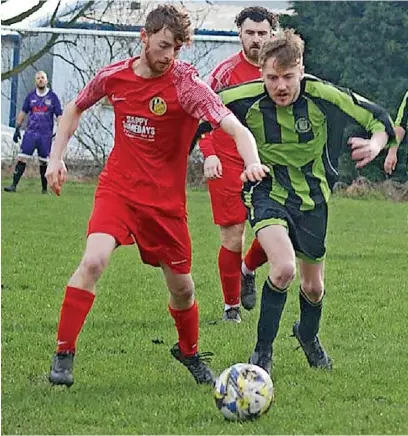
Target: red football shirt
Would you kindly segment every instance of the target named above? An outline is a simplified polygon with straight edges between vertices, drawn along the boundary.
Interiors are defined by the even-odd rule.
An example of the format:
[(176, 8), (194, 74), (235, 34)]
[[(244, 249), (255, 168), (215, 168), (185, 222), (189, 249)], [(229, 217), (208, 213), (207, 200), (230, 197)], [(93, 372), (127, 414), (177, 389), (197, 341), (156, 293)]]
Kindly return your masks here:
[[(214, 91), (218, 91), (227, 87), (239, 84), (248, 81), (259, 79), (261, 75), (259, 67), (248, 62), (243, 55), (242, 51), (233, 55), (222, 62), (211, 72), (207, 82)], [(243, 168), (243, 162), (238, 152), (234, 141), (226, 134), (222, 130), (218, 129), (205, 136), (199, 143), (200, 148), (205, 157), (216, 154), (219, 157), (223, 165), (239, 169)]]
[(114, 146), (99, 180), (98, 188), (112, 190), (120, 193), (134, 203), (153, 207), (159, 213), (177, 216), (185, 215), (186, 196), (185, 191), (186, 176), (189, 147), (197, 129), (199, 119), (209, 121), (215, 129), (224, 117), (230, 113), (210, 87), (198, 78), (195, 68), (185, 62), (176, 60), (162, 76), (155, 78), (142, 78), (134, 73), (132, 65), (136, 58), (132, 58), (104, 67), (78, 96), (75, 103), (83, 111), (105, 96), (109, 98), (114, 110), (115, 120)]

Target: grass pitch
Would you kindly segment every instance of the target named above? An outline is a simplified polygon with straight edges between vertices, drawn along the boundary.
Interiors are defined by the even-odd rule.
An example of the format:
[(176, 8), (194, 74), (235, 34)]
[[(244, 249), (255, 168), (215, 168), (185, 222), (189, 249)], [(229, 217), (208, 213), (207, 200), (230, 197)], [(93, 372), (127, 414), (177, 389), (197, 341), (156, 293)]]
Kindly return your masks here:
[[(17, 194), (2, 194), (2, 434), (358, 434), (408, 434), (408, 384), (407, 322), (408, 304), (408, 204), (387, 201), (334, 199), (331, 206), (326, 275), (326, 296), (320, 337), (335, 364), (331, 374), (310, 369), (301, 350), (295, 351), (295, 340), (289, 337), (292, 324), (298, 315), (297, 282), (291, 288), (275, 347), (274, 366), (275, 402), (268, 414), (255, 422), (227, 423), (215, 406), (210, 387), (198, 387), (184, 367), (170, 357), (169, 349), (177, 339), (173, 322), (167, 311), (167, 294), (161, 271), (141, 264), (137, 250), (133, 247), (119, 248), (98, 287), (98, 296), (80, 337), (75, 364), (75, 384), (71, 389), (51, 387), (46, 379), (55, 345), (55, 332), (65, 284), (79, 262), (83, 251), (87, 221), (91, 209), (94, 185), (69, 183), (60, 197), (40, 195), (40, 180), (23, 180)], [(247, 360), (254, 345), (259, 306), (251, 312), (244, 312), (241, 325), (220, 322), (223, 306), (217, 271), (218, 231), (212, 223), (207, 192), (192, 190), (189, 194), (189, 214), (194, 253), (193, 272), (201, 315), (201, 350), (215, 352), (212, 367), (218, 373), (232, 364)], [(268, 271), (264, 267), (258, 272), (257, 283), (260, 289)]]

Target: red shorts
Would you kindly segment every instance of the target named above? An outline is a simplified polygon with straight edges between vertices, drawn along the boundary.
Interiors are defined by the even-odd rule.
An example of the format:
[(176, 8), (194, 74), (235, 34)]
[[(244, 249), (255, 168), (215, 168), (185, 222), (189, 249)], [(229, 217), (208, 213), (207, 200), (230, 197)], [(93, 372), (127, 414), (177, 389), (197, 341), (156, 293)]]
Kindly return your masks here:
[(175, 274), (190, 274), (192, 253), (191, 246), (191, 241), (185, 217), (179, 217), (163, 216), (149, 207), (131, 204), (123, 197), (110, 191), (98, 189), (96, 193), (93, 210), (88, 225), (88, 236), (93, 233), (105, 233), (113, 236), (119, 245), (130, 245), (136, 242), (143, 262), (156, 267), (162, 263), (167, 264)]
[(223, 174), (222, 178), (213, 180), (208, 180), (208, 187), (211, 201), (214, 223), (220, 226), (230, 226), (236, 224), (244, 223), (247, 218), (247, 211), (241, 198), (242, 186), (242, 181), (240, 180), (240, 176), (243, 170), (242, 168), (232, 169), (227, 167), (223, 167)]

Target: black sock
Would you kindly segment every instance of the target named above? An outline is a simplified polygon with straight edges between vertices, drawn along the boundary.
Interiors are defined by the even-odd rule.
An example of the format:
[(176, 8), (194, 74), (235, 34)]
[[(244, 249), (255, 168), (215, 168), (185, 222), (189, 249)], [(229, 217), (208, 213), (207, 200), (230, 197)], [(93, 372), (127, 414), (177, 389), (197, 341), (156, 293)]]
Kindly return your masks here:
[(47, 190), (47, 180), (45, 176), (45, 175), (47, 168), (47, 164), (40, 164), (40, 172), (42, 188), (43, 190)]
[(300, 286), (299, 298), (300, 304), (300, 308), (301, 316), (300, 314), (299, 334), (302, 340), (306, 342), (311, 340), (318, 334), (322, 310), (323, 297), (319, 302), (311, 302)]
[(17, 183), (18, 185), (20, 179), (24, 172), (26, 167), (26, 163), (21, 161), (18, 161), (16, 165), (15, 170), (13, 174), (13, 183), (12, 181), (13, 186), (17, 186)]
[(280, 321), (287, 297), (287, 289), (280, 289), (273, 285), (269, 278), (264, 283), (262, 294), (260, 316), (258, 324), (258, 338), (255, 350), (264, 349), (270, 350), (279, 328)]

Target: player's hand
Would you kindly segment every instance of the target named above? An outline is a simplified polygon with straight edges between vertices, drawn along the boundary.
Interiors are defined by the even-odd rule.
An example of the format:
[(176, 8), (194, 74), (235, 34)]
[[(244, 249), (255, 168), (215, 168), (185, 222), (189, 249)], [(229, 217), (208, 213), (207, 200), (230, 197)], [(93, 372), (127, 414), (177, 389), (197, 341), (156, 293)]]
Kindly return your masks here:
[(49, 185), (51, 189), (58, 197), (61, 193), (62, 185), (66, 182), (67, 178), (67, 169), (64, 162), (61, 160), (53, 160), (51, 159), (48, 164), (46, 173), (45, 175), (47, 179)]
[(396, 147), (395, 150), (391, 148), (388, 153), (384, 163), (384, 170), (387, 174), (391, 175), (394, 170), (395, 170), (397, 162), (397, 158)]
[(376, 141), (370, 139), (366, 139), (355, 137), (350, 137), (348, 143), (352, 149), (352, 153), (351, 155), (352, 159), (356, 161), (356, 168), (361, 168), (365, 166), (374, 159), (380, 152), (382, 148), (380, 144)]
[(206, 178), (211, 179), (221, 178), (222, 177), (222, 173), (223, 171), (221, 162), (219, 158), (215, 155), (211, 155), (206, 158), (204, 162), (204, 174)]
[(18, 127), (16, 127), (13, 137), (13, 142), (15, 143), (19, 143), (17, 142), (21, 139), (21, 135), (20, 128)]
[(240, 177), (242, 182), (243, 182), (252, 181), (250, 182), (260, 181), (265, 177), (266, 177), (270, 170), (268, 167), (260, 163), (255, 163), (248, 165), (243, 172)]

